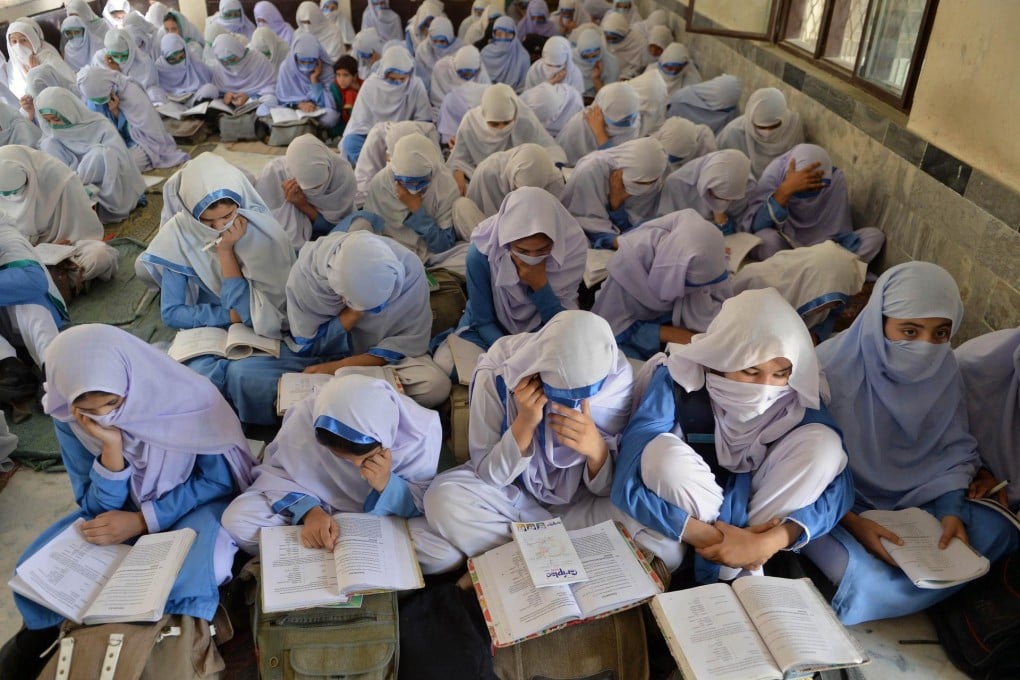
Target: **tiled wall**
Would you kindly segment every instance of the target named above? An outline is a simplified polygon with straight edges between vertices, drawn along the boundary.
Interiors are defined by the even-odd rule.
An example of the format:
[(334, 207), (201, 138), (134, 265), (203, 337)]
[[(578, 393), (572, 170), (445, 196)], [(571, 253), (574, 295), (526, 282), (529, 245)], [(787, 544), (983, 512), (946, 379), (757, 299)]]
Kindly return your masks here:
[[(888, 241), (878, 264), (880, 269), (911, 259), (932, 260), (949, 270), (958, 282), (967, 309), (958, 342), (989, 331), (1020, 325), (1020, 195), (903, 128), (903, 115), (887, 113), (884, 106), (867, 103), (865, 96), (856, 97), (852, 88), (806, 73), (778, 48), (749, 41), (687, 33), (680, 38), (689, 47), (706, 79), (725, 72), (740, 77), (744, 87), (742, 104), (755, 88), (779, 87), (804, 120), (808, 141), (824, 146), (848, 178), (855, 225), (881, 227)], [(660, 2), (669, 9), (675, 2)]]

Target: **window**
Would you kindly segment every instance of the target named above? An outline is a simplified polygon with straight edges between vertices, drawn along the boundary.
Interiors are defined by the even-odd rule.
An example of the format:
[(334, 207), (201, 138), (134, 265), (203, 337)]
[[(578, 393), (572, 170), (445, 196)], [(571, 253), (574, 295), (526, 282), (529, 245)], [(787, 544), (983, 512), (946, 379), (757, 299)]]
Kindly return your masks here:
[(900, 109), (909, 109), (938, 0), (688, 0), (687, 27), (688, 31), (766, 40), (809, 59), (817, 66), (854, 84)]

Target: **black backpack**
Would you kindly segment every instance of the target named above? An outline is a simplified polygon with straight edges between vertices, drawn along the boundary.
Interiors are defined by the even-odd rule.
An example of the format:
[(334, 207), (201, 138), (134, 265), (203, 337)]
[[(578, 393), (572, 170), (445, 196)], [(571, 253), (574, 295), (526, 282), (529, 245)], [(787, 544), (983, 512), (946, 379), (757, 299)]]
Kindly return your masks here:
[(1020, 553), (1014, 552), (993, 564), (986, 575), (972, 582), (946, 600), (932, 607), (928, 611), (937, 631), (939, 640), (955, 666), (972, 678), (983, 680), (1010, 678), (1020, 678)]

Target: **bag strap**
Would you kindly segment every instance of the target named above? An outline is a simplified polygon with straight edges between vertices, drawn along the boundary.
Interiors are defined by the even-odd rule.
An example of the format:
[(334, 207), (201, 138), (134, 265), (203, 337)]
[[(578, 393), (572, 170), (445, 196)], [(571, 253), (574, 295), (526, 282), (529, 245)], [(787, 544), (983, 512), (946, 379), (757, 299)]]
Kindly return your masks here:
[(56, 678), (65, 678), (69, 677), (70, 670), (73, 656), (74, 644), (74, 638), (64, 637), (60, 642), (60, 646), (57, 659)]
[(99, 680), (114, 680), (120, 655), (124, 642), (124, 633), (111, 633), (109, 636), (105, 655), (103, 661)]

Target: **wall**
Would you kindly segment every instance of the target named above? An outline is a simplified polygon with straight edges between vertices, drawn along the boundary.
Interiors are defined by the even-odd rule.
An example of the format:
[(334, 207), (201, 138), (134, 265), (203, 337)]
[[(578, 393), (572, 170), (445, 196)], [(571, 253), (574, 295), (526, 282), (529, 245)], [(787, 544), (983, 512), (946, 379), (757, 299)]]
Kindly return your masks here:
[[(859, 226), (878, 226), (889, 239), (878, 264), (880, 270), (912, 258), (937, 262), (951, 272), (959, 283), (967, 312), (958, 342), (992, 330), (1020, 325), (1020, 196), (996, 180), (981, 166), (970, 165), (907, 129), (907, 118), (844, 83), (815, 70), (776, 47), (749, 41), (687, 33), (679, 38), (688, 45), (706, 79), (724, 72), (738, 76), (744, 84), (742, 106), (751, 92), (762, 87), (778, 87), (803, 118), (808, 140), (827, 148), (835, 163), (847, 174), (855, 223)], [(984, 132), (968, 121), (963, 131)], [(676, 11), (676, 2), (660, 4)]]
[(1020, 44), (1016, 34), (1020, 24), (1020, 2), (1009, 0), (957, 0), (939, 3), (925, 61), (922, 68), (907, 128), (982, 170), (1020, 192), (1020, 127), (1017, 123), (1017, 112), (1020, 108)]

